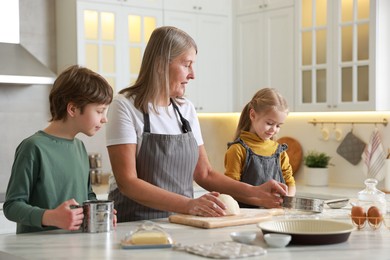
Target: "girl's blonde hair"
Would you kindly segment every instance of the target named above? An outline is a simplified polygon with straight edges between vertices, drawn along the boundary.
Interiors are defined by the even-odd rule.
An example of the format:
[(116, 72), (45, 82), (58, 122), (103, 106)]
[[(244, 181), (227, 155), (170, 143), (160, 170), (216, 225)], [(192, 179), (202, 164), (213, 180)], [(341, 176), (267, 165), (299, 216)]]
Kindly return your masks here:
[(192, 48), (194, 48), (197, 54), (197, 46), (194, 40), (185, 32), (177, 28), (170, 26), (165, 26), (157, 28), (153, 31), (150, 38), (144, 53), (138, 78), (133, 85), (124, 89), (119, 92), (128, 97), (134, 97), (134, 104), (136, 108), (145, 113), (148, 113), (148, 103), (151, 102), (154, 110), (157, 114), (157, 103), (162, 98), (169, 100), (169, 87), (169, 65), (171, 61)]
[(235, 141), (240, 135), (241, 131), (249, 131), (251, 126), (250, 112), (252, 108), (257, 113), (266, 113), (271, 110), (274, 109), (274, 110), (288, 113), (288, 106), (286, 101), (276, 89), (270, 88), (264, 88), (255, 93), (255, 94), (251, 100), (244, 108), (241, 113), (239, 121), (234, 138)]

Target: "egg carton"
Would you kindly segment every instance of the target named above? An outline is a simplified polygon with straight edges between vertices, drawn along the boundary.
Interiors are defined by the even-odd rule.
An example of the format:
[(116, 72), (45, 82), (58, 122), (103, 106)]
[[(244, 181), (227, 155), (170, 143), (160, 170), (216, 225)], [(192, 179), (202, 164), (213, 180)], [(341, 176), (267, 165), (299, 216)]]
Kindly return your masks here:
[(352, 216), (350, 215), (351, 220), (353, 225), (359, 230), (363, 229), (364, 228), (368, 225), (371, 229), (375, 230), (380, 228), (382, 226), (382, 222), (386, 228), (390, 230), (390, 216), (370, 217), (366, 217)]

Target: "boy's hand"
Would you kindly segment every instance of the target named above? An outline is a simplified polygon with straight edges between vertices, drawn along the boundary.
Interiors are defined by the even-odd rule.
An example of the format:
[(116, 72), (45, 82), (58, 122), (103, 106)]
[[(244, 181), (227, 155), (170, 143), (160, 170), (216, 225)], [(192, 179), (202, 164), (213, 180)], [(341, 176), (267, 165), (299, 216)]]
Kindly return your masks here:
[(82, 224), (84, 216), (83, 213), (83, 208), (73, 208), (70, 206), (79, 205), (73, 198), (69, 200), (64, 202), (55, 209), (51, 210), (46, 210), (43, 215), (42, 222), (42, 226), (54, 226), (62, 229), (69, 230), (78, 230)]

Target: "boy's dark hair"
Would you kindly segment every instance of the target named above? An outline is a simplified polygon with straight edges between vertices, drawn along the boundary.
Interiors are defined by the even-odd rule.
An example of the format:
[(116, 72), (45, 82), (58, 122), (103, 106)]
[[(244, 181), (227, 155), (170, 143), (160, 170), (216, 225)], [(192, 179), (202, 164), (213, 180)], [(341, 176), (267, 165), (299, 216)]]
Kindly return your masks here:
[(68, 103), (72, 102), (79, 108), (82, 114), (86, 105), (91, 103), (104, 104), (110, 104), (113, 98), (113, 90), (109, 83), (99, 74), (87, 68), (82, 67), (78, 65), (73, 65), (64, 70), (57, 78), (54, 83), (49, 96), (50, 110), (52, 118), (49, 121), (62, 120), (66, 120)]

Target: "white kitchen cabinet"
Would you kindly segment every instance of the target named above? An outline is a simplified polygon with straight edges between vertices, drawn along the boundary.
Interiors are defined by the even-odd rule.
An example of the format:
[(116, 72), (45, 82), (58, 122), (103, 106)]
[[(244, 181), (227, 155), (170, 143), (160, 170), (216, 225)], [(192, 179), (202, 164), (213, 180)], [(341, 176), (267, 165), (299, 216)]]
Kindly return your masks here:
[[(183, 30), (193, 37), (197, 44), (198, 48), (197, 59), (195, 65), (195, 80), (191, 80), (186, 89), (186, 95), (194, 104), (198, 112), (233, 112), (232, 95), (232, 82), (233, 78), (232, 65), (232, 40), (231, 3), (229, 0), (209, 1), (190, 1), (164, 0), (164, 25), (169, 25), (177, 27)], [(222, 6), (230, 6), (229, 11), (221, 13), (222, 8), (217, 8)], [(193, 10), (192, 6), (201, 6)]]
[(156, 7), (162, 7), (161, 1), (147, 1), (143, 3), (155, 4), (155, 8), (135, 7), (136, 1), (110, 1), (66, 0), (68, 1), (57, 0), (56, 4), (57, 20), (57, 50), (58, 71), (62, 71), (66, 67), (73, 64), (79, 64), (87, 67), (99, 73), (106, 78), (117, 92), (131, 84), (137, 77), (139, 70), (143, 53), (151, 33), (155, 28), (162, 25), (162, 10)]
[(164, 9), (166, 10), (183, 12), (196, 13), (208, 14), (221, 15), (225, 16), (230, 15), (231, 9), (231, 0), (185, 0), (187, 1), (179, 0), (164, 0)]
[(297, 5), (296, 11), (297, 37), (297, 74), (296, 111), (377, 111), (390, 109), (390, 77), (388, 72), (390, 65), (390, 35), (389, 26), (390, 2), (385, 0), (315, 0), (300, 0)]
[(141, 0), (143, 1), (137, 0), (82, 0), (85, 2), (99, 3), (108, 4), (113, 4), (125, 6), (129, 6), (141, 8), (151, 8), (162, 9), (163, 5), (163, 0)]
[(234, 2), (236, 2), (236, 7), (235, 7), (237, 16), (238, 15), (256, 13), (261, 12), (265, 10), (267, 10), (285, 7), (292, 6), (293, 4), (293, 0), (239, 0)]
[[(290, 112), (294, 110), (294, 33), (294, 7), (291, 5), (287, 7), (277, 8), (266, 8), (260, 9), (255, 13), (236, 16), (236, 39), (237, 43), (235, 72), (237, 72), (237, 87), (235, 91), (237, 111), (241, 111), (243, 107), (247, 104), (258, 90), (265, 87), (269, 87), (277, 89), (286, 99), (290, 108)], [(247, 1), (237, 1), (238, 6)]]

